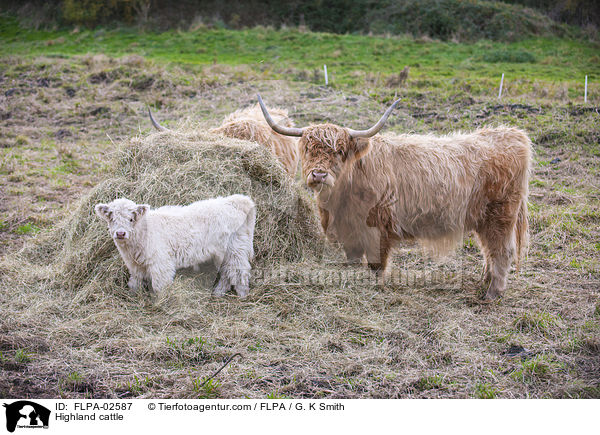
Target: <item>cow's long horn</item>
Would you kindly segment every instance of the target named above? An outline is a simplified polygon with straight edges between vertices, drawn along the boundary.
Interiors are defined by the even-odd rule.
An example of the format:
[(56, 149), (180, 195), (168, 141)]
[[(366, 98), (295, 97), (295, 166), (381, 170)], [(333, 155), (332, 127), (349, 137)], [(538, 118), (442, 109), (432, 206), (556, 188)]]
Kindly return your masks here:
[(161, 126), (154, 118), (149, 107), (148, 108), (148, 113), (151, 121), (153, 125), (157, 130), (162, 131), (171, 131), (165, 127)]
[(278, 133), (283, 135), (301, 137), (303, 134), (304, 128), (287, 127), (283, 127), (275, 123), (275, 122), (270, 115), (267, 110), (262, 100), (261, 96), (257, 93), (258, 101), (266, 121), (273, 130)]
[(400, 99), (398, 99), (390, 106), (376, 124), (367, 130), (358, 130), (347, 129), (352, 138), (357, 138), (361, 137), (366, 138), (371, 137), (378, 133), (384, 125), (387, 119), (393, 110), (400, 101)]

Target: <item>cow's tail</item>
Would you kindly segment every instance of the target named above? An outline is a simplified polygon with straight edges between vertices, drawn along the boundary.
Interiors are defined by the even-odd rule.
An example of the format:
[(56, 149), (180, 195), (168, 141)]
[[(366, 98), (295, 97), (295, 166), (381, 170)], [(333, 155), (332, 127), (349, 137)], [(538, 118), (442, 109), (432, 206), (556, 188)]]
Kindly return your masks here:
[(526, 254), (529, 240), (528, 239), (528, 227), (527, 204), (526, 198), (522, 198), (517, 217), (515, 228), (516, 244), (516, 259), (515, 257), (516, 271), (519, 272), (523, 258)]

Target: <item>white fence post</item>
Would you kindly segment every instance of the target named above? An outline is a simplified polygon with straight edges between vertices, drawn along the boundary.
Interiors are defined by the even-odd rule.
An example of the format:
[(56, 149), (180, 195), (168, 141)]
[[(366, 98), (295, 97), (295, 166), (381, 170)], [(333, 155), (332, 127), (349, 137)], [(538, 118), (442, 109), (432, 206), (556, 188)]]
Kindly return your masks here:
[(503, 86), (504, 74), (503, 72), (502, 74), (501, 81), (499, 91), (498, 98), (500, 99), (502, 95)]
[(587, 103), (587, 99), (588, 81), (588, 77), (586, 74), (585, 79), (585, 84), (584, 99), (584, 103)]
[(328, 83), (328, 76), (326, 64), (324, 64), (324, 70), (325, 84), (327, 87)]

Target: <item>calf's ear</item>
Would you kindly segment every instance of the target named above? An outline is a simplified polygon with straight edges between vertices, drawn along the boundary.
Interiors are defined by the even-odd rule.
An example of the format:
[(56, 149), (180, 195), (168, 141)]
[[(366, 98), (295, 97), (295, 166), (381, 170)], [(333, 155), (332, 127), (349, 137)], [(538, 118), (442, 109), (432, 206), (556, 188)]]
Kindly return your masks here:
[(142, 217), (150, 208), (150, 206), (146, 204), (141, 204), (136, 207), (135, 214), (136, 220)]
[(351, 163), (360, 159), (364, 156), (370, 151), (371, 147), (371, 142), (369, 138), (352, 138), (349, 145), (348, 160), (349, 158)]
[(110, 220), (110, 217), (112, 213), (109, 208), (108, 205), (100, 203), (95, 206), (95, 211), (98, 216), (108, 221)]

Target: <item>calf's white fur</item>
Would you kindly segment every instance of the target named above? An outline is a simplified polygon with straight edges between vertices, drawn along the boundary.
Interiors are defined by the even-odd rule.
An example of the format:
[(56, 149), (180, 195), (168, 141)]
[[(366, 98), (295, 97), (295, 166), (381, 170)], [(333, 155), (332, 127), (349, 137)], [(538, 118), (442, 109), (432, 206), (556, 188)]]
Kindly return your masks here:
[(196, 266), (211, 260), (219, 272), (220, 278), (214, 290), (214, 295), (223, 296), (233, 285), (239, 297), (246, 297), (249, 289), (250, 263), (253, 257), (253, 241), (256, 210), (254, 202), (245, 195), (234, 195), (195, 202), (186, 206), (165, 206), (153, 210), (146, 204), (139, 205), (125, 198), (120, 198), (108, 204), (96, 204), (95, 212), (107, 222), (111, 236), (130, 273), (129, 288), (139, 289), (145, 280), (150, 280), (154, 291), (159, 292), (173, 280), (177, 269)]

